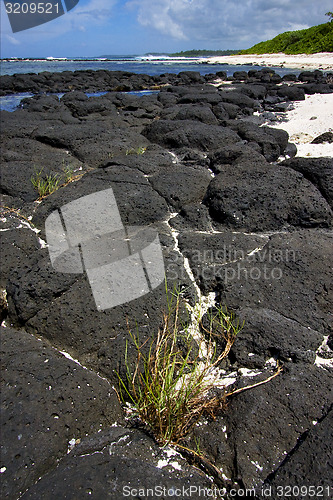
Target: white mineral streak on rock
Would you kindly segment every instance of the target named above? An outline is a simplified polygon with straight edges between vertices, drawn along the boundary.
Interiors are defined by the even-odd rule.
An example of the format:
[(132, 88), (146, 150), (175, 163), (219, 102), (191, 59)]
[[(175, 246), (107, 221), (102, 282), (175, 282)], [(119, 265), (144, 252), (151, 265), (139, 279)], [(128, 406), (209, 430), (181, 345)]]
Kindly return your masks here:
[(328, 369), (333, 368), (333, 352), (327, 344), (329, 338), (328, 336), (324, 336), (323, 341), (319, 348), (317, 349), (316, 354), (315, 362), (314, 363), (315, 365), (324, 369)]

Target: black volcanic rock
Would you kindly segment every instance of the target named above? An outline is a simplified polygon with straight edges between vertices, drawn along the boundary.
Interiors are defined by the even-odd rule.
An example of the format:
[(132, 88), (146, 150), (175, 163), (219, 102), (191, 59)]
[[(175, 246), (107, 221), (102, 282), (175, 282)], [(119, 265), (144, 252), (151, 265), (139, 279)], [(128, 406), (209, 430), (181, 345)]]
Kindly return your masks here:
[(183, 104), (167, 108), (165, 108), (160, 115), (162, 119), (175, 120), (196, 120), (200, 122), (208, 124), (217, 125), (218, 121), (211, 109), (208, 105), (199, 105)]
[(240, 92), (237, 92), (237, 89), (232, 88), (228, 90), (224, 90), (224, 86), (222, 86), (222, 90), (220, 92), (221, 101), (232, 104), (236, 105), (243, 109), (251, 109), (255, 108), (257, 104), (256, 101), (244, 93)]
[(255, 143), (259, 145), (260, 151), (267, 160), (268, 161), (274, 161), (278, 159), (280, 155), (282, 155), (287, 146), (289, 136), (285, 131), (268, 127), (262, 127), (250, 122), (241, 120), (237, 120), (230, 124), (231, 126), (239, 135), (243, 139), (249, 144)]
[(333, 158), (296, 158), (287, 160), (281, 163), (280, 166), (285, 166), (293, 169), (303, 174), (305, 178), (312, 182), (318, 189), (333, 209)]
[(325, 132), (314, 139), (311, 143), (314, 144), (333, 143), (333, 133), (331, 132)]
[[(188, 166), (185, 167), (176, 165), (163, 172), (160, 172), (150, 177), (150, 183), (154, 190), (160, 194), (167, 202), (169, 204), (177, 209), (181, 208), (191, 203), (197, 202), (201, 202), (206, 192), (208, 186), (211, 180), (211, 175), (207, 169), (202, 167), (197, 167), (193, 168)], [(191, 182), (188, 181), (190, 177)]]
[(150, 497), (152, 492), (156, 492), (156, 497), (163, 495), (164, 498), (183, 492), (188, 493), (192, 487), (192, 492), (210, 490), (214, 487), (211, 481), (195, 467), (190, 465), (175, 451), (173, 456), (168, 455), (167, 450), (160, 449), (152, 439), (138, 430), (117, 426), (109, 430), (92, 436), (84, 440), (78, 445), (61, 461), (56, 469), (45, 476), (25, 494), (21, 497), (26, 500), (46, 497), (51, 500), (55, 500), (59, 498), (76, 499), (78, 494), (85, 495), (90, 495), (94, 498), (108, 498), (115, 500), (123, 497), (137, 498), (142, 497), (145, 491)]
[[(304, 432), (294, 449), (289, 453), (276, 472), (273, 473), (265, 482), (263, 486), (264, 490), (274, 492), (281, 491), (281, 487), (287, 491), (289, 485), (303, 485), (303, 491), (308, 493), (303, 496), (308, 500), (312, 497), (313, 492), (325, 492), (329, 493), (328, 485), (330, 484), (332, 475), (332, 456), (330, 444), (333, 438), (333, 413), (332, 409), (318, 422), (313, 420), (313, 427)], [(316, 477), (316, 484), (313, 486), (311, 478)], [(309, 487), (314, 486), (314, 488)]]
[(25, 332), (6, 327), (1, 329), (2, 386), (1, 457), (5, 470), (2, 475), (2, 498), (17, 498), (35, 483), (49, 470), (56, 467), (59, 461), (66, 456), (72, 440), (79, 442), (87, 435), (107, 428), (111, 422), (122, 421), (123, 417), (116, 393), (109, 383), (65, 356), (44, 342)]
[(6, 222), (1, 222), (1, 230), (0, 251), (1, 257), (0, 268), (1, 272), (0, 277), (0, 289), (6, 289), (7, 280), (10, 275), (12, 270), (18, 266), (26, 265), (29, 261), (30, 255), (40, 248), (40, 245), (37, 234), (29, 227), (29, 223), (25, 220), (18, 217), (15, 213), (5, 210), (2, 214)]
[(143, 130), (142, 134), (147, 137), (150, 141), (172, 149), (176, 148), (187, 147), (194, 148), (203, 151), (208, 151), (217, 149), (223, 144), (231, 144), (239, 141), (239, 137), (235, 132), (225, 127), (221, 127), (214, 125), (209, 125), (195, 121), (189, 120), (159, 120), (152, 123)]
[(281, 229), (288, 226), (313, 227), (330, 227), (332, 222), (332, 212), (326, 201), (312, 184), (301, 175), (290, 169), (287, 170), (279, 166), (272, 166), (267, 163), (251, 165), (245, 161), (235, 166), (226, 165), (225, 169), (212, 180), (208, 188), (204, 201), (208, 207), (214, 220), (225, 227), (233, 227), (249, 231), (260, 231)]
[(305, 96), (304, 89), (297, 86), (296, 86), (283, 85), (278, 88), (277, 92), (278, 96), (285, 98), (289, 100), (294, 101), (305, 100)]
[[(275, 499), (277, 485), (313, 484), (313, 470), (318, 476), (318, 485), (330, 480), (329, 450), (333, 347), (332, 330), (332, 158), (295, 158), (278, 163), (279, 157), (290, 152), (287, 132), (259, 126), (254, 111), (273, 113), (286, 110), (290, 99), (303, 99), (305, 93), (332, 91), (322, 74), (303, 75), (297, 85), (278, 85), (281, 79), (271, 68), (250, 71), (241, 83), (230, 76), (228, 84), (215, 88), (216, 75), (202, 77), (198, 72), (149, 76), (120, 71), (84, 71), (1, 77), (2, 95), (27, 87), (42, 93), (23, 103), (23, 109), (1, 113), (2, 137), (1, 155), (3, 204), (1, 234), (1, 300), (3, 368), (2, 497), (7, 498), (121, 498), (124, 486), (151, 486), (153, 482), (172, 489), (197, 485), (202, 487), (255, 488), (257, 498), (262, 500), (262, 485), (273, 488), (270, 497)], [(125, 419), (114, 390), (139, 358), (131, 336), (137, 336), (146, 354), (163, 325), (163, 316), (169, 309), (165, 285), (173, 295), (175, 285), (183, 291), (181, 305), (182, 334), (198, 349), (197, 333), (203, 333), (217, 306), (226, 306), (243, 325), (228, 355), (213, 371), (219, 386), (214, 388), (215, 395), (227, 393), (228, 406), (214, 419), (201, 419), (182, 444), (195, 450), (199, 447), (205, 458), (194, 460), (206, 473), (193, 468), (189, 454), (158, 446), (138, 419)], [(45, 232), (46, 217), (71, 202), (109, 188), (113, 190), (124, 226), (143, 226), (158, 232), (166, 280), (147, 294), (101, 312), (97, 309), (87, 273), (67, 274), (52, 267)], [(81, 176), (39, 201), (31, 180), (35, 168), (64, 179), (64, 166)], [(161, 91), (141, 97), (121, 92), (150, 88)], [(122, 282), (125, 292), (137, 284), (134, 275)], [(225, 346), (222, 335), (217, 337), (216, 354)], [(66, 92), (61, 99), (42, 92)], [(106, 95), (88, 97), (85, 92), (102, 92)], [(129, 496), (142, 497), (141, 493), (132, 491)], [(284, 370), (273, 378), (279, 365)]]
[(316, 238), (313, 240), (313, 230), (303, 230), (295, 232), (275, 234), (271, 236), (266, 244), (260, 246), (255, 254), (233, 263), (229, 261), (217, 283), (219, 291), (219, 302), (228, 304), (237, 311), (245, 307), (249, 307), (254, 309), (263, 308), (275, 311), (285, 317), (297, 322), (304, 327), (308, 327), (323, 335), (331, 329), (333, 320), (330, 305), (333, 293), (332, 284), (332, 271), (329, 264), (332, 252), (332, 236), (330, 231), (316, 230)]
[(34, 130), (33, 137), (38, 141), (56, 148), (69, 150), (76, 158), (87, 163), (91, 167), (97, 167), (103, 162), (117, 154), (124, 154), (129, 150), (147, 146), (149, 143), (145, 137), (135, 131), (124, 125), (121, 128), (115, 124), (111, 117), (109, 123), (102, 121), (93, 121), (83, 122), (78, 125), (74, 124), (65, 125), (59, 122), (39, 126)]

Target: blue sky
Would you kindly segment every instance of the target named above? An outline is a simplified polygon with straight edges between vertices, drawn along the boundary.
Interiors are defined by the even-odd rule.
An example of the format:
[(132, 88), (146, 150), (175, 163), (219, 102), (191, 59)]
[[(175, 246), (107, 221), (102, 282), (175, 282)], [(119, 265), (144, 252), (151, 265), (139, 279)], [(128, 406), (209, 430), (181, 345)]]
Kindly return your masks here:
[(286, 31), (305, 28), (328, 21), (324, 13), (332, 9), (332, 0), (321, 0), (317, 2), (313, 0), (80, 0), (76, 7), (61, 17), (40, 26), (16, 33), (12, 32), (5, 10), (4, 0), (0, 0), (1, 6), (1, 57), (56, 57), (140, 54), (155, 52), (169, 52), (192, 49), (232, 49), (247, 48), (260, 41), (271, 38), (280, 33)]

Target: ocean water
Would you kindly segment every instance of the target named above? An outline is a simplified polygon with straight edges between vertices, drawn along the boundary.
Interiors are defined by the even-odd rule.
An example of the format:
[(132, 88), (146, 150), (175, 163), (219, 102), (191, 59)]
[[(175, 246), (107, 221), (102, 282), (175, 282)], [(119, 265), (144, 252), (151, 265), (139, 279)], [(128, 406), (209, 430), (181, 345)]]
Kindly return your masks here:
[[(91, 70), (127, 71), (127, 72), (147, 74), (151, 76), (159, 75), (165, 73), (173, 73), (177, 74), (182, 71), (196, 71), (203, 75), (220, 71), (226, 71), (228, 76), (232, 76), (235, 71), (248, 71), (252, 69), (262, 69), (262, 66), (247, 65), (210, 64), (204, 63), (204, 58), (199, 62), (193, 58), (172, 58), (168, 56), (140, 56), (131, 55), (127, 56), (113, 56), (106, 58), (93, 58), (95, 59), (84, 58), (52, 59), (53, 58), (21, 60), (20, 59), (2, 60), (0, 66), (0, 75), (10, 75), (26, 73), (40, 73), (44, 71), (53, 72)], [(6, 96), (0, 97), (0, 109), (8, 111), (13, 111), (19, 106), (22, 99), (33, 95), (24, 93), (13, 96)], [(277, 73), (282, 76), (288, 73), (300, 74), (300, 70), (276, 67), (278, 68), (272, 68)]]
[[(261, 66), (247, 65), (207, 64), (203, 57), (200, 62), (193, 58), (172, 58), (168, 56), (113, 56), (107, 59), (100, 58), (90, 59), (86, 58), (58, 59), (54, 59), (14, 60), (1, 60), (0, 75), (10, 75), (22, 73), (39, 73), (44, 71), (55, 72), (83, 70), (97, 70), (102, 69), (112, 71), (126, 71), (136, 73), (144, 73), (152, 76), (167, 73), (178, 73), (182, 71), (197, 71), (203, 75), (220, 71), (226, 71), (229, 77), (236, 71), (243, 70), (248, 71), (251, 69), (261, 69)], [(273, 68), (281, 76), (290, 72), (298, 74), (300, 70), (291, 70), (287, 68), (278, 68)]]

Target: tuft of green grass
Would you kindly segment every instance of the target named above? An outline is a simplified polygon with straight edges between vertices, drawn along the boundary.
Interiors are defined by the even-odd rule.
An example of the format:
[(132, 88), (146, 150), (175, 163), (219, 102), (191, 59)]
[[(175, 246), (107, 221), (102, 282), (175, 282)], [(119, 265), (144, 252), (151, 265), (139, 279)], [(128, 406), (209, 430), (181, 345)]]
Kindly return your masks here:
[(76, 178), (74, 170), (70, 165), (65, 165), (63, 162), (62, 172), (63, 170), (64, 178), (64, 184), (67, 184)]
[(31, 182), (39, 194), (39, 198), (42, 198), (56, 191), (60, 187), (59, 182), (60, 184), (60, 179), (58, 174), (47, 174), (44, 176), (42, 175), (43, 169), (42, 167), (39, 171), (37, 168), (31, 178)]
[(140, 155), (144, 154), (147, 148), (145, 147), (137, 147), (139, 148), (135, 148), (127, 149), (126, 151), (126, 155), (137, 154), (135, 155)]
[[(168, 309), (163, 318), (162, 327), (147, 349), (147, 341), (142, 344), (138, 336), (129, 331), (131, 339), (134, 344), (137, 356), (133, 369), (128, 357), (128, 343), (126, 343), (125, 357), (126, 379), (122, 379), (118, 373), (120, 397), (123, 403), (130, 403), (135, 415), (148, 426), (159, 444), (180, 444), (190, 431), (204, 415), (214, 418), (226, 405), (225, 390), (216, 391), (215, 384), (217, 376), (214, 372), (217, 366), (228, 354), (241, 327), (232, 313), (225, 308), (217, 307), (215, 313), (210, 315), (209, 326), (205, 328), (205, 334), (208, 338), (208, 350), (211, 354), (204, 359), (198, 354), (193, 355), (190, 345), (184, 350), (179, 348), (179, 342), (186, 332), (179, 318), (181, 293), (175, 290), (168, 299)], [(218, 353), (218, 349), (215, 339), (224, 341), (222, 352)]]

